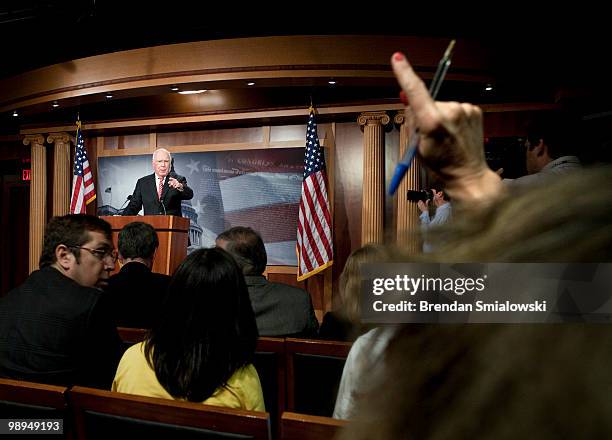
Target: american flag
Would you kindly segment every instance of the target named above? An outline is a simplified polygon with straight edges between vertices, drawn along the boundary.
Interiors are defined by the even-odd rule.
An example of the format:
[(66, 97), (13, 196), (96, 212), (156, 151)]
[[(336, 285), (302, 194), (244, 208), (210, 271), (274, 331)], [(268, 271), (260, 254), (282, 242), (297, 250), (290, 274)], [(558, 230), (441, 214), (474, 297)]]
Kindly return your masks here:
[(327, 192), (327, 179), (324, 155), (318, 139), (314, 108), (311, 107), (306, 136), (304, 167), (304, 174), (299, 211), (297, 234), (297, 251), (298, 265), (297, 280), (301, 281), (317, 273), (330, 266), (333, 261), (330, 207)]
[(96, 197), (93, 178), (90, 167), (81, 131), (81, 122), (80, 119), (77, 123), (76, 147), (73, 177), (72, 193), (71, 197), (70, 214), (86, 213), (86, 205), (93, 201)]

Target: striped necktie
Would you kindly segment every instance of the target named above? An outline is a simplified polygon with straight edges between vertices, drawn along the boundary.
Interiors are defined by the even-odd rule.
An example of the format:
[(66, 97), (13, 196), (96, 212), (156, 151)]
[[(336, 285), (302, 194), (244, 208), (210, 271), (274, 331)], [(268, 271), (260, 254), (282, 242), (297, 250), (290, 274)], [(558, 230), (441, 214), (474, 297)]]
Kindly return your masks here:
[(159, 179), (158, 192), (158, 197), (161, 201), (161, 196), (163, 188), (164, 180), (164, 178), (160, 178), (162, 179)]

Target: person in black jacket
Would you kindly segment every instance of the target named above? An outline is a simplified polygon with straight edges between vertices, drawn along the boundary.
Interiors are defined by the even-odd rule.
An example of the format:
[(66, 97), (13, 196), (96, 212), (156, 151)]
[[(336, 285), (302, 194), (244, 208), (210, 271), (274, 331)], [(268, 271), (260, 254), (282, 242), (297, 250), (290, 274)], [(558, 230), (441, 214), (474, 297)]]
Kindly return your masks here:
[(117, 258), (112, 243), (110, 225), (102, 219), (87, 215), (68, 215), (52, 218), (46, 228), (39, 270), (33, 272), (24, 283), (0, 299), (0, 376), (14, 379), (68, 386), (82, 385), (109, 389), (120, 355), (120, 341), (108, 302), (100, 290), (106, 283)]
[(309, 293), (302, 289), (283, 283), (269, 282), (263, 274), (266, 268), (267, 260), (267, 254), (262, 238), (251, 228), (238, 226), (223, 232), (216, 238), (216, 245), (230, 253), (236, 261), (244, 275), (260, 336), (287, 337), (316, 337), (319, 325), (316, 318)]
[(107, 291), (111, 298), (118, 326), (124, 327), (143, 328), (150, 328), (154, 322), (164, 296), (170, 277), (167, 275), (151, 272), (155, 255), (159, 243), (156, 231), (151, 225), (141, 222), (133, 222), (124, 226), (118, 236), (119, 259), (123, 265), (120, 272), (110, 277)]
[(153, 174), (143, 177), (138, 180), (129, 204), (122, 213), (122, 215), (137, 215), (140, 210), (144, 207), (144, 215), (167, 215), (182, 216), (181, 203), (182, 200), (189, 200), (193, 198), (193, 190), (187, 186), (187, 182), (185, 177), (171, 173), (171, 153), (165, 149), (161, 148), (153, 152), (152, 165), (154, 170)]

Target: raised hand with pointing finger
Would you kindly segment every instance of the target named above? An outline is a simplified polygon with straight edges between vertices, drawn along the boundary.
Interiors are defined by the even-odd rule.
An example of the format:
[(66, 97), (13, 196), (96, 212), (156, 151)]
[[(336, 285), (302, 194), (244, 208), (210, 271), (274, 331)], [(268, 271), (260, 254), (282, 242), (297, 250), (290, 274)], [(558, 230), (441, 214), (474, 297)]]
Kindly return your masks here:
[(433, 100), (423, 82), (416, 74), (403, 54), (397, 52), (390, 58), (394, 73), (405, 95), (405, 99), (411, 108), (416, 126), (419, 128), (421, 138), (419, 143), (418, 152), (424, 164), (430, 168), (444, 183), (450, 197), (458, 201), (486, 201), (497, 196), (502, 190), (501, 178), (487, 166), (484, 154), (482, 112), (479, 107), (468, 103), (440, 102)]

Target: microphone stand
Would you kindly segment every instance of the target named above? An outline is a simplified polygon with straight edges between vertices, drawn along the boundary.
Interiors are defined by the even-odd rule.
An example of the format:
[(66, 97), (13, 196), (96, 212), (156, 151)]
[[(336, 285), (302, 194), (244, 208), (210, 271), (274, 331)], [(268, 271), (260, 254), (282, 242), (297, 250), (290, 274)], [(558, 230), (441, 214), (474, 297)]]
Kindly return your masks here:
[(119, 209), (119, 210), (117, 211), (122, 213), (119, 215), (123, 215), (123, 209), (127, 202), (131, 201), (132, 197), (132, 195), (128, 195), (126, 199), (122, 205)]

